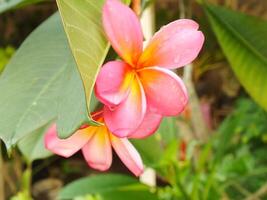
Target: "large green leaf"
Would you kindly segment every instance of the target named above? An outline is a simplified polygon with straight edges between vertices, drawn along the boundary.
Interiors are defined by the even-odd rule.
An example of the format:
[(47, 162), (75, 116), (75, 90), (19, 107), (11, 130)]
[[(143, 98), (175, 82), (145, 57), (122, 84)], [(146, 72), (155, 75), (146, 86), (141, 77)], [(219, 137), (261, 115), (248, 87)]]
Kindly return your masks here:
[(34, 131), (26, 137), (19, 141), (18, 146), (19, 149), (22, 153), (29, 163), (35, 161), (33, 160), (41, 159), (45, 158), (53, 154), (45, 148), (44, 143), (44, 135), (46, 131), (49, 126), (45, 125), (47, 126), (42, 127), (39, 129)]
[(222, 7), (206, 4), (204, 4), (205, 10), (212, 27), (223, 50), (232, 67), (233, 70), (243, 86), (254, 99), (257, 103), (267, 110), (267, 83), (266, 79), (267, 75), (267, 22), (260, 19), (227, 9)]
[(89, 177), (83, 178), (79, 180), (73, 182), (63, 188), (59, 195), (59, 199), (72, 199), (77, 196), (94, 195), (99, 195), (105, 200), (109, 200), (132, 199), (136, 199), (145, 200), (156, 199), (154, 195), (149, 192), (149, 187), (142, 184), (136, 179), (134, 179), (128, 176), (116, 174), (106, 174), (104, 175), (100, 175)]
[[(74, 60), (68, 46), (67, 39), (60, 21), (60, 16), (56, 14), (41, 25), (28, 37), (15, 54), (5, 69), (0, 78), (0, 133), (0, 137), (5, 143), (9, 147), (27, 135), (51, 121), (56, 119), (57, 115), (61, 116), (58, 126), (59, 130), (64, 130), (64, 136), (68, 136), (85, 121), (88, 121), (85, 107), (85, 101), (82, 101), (85, 97), (82, 86), (82, 83), (79, 77)], [(59, 105), (66, 109), (58, 109)], [(67, 92), (75, 90), (75, 93)], [(71, 99), (72, 104), (68, 103)]]
[[(98, 72), (103, 63), (107, 53), (110, 46), (105, 36), (102, 26), (102, 8), (105, 0), (100, 0), (96, 1), (90, 0), (57, 0), (58, 7), (60, 12), (65, 31), (67, 35), (70, 46), (82, 79), (85, 92), (88, 112), (90, 113), (91, 109), (90, 108), (92, 96), (93, 88)], [(129, 4), (131, 2), (128, 0), (122, 0), (125, 4)]]
[[(68, 137), (78, 128), (83, 124), (89, 122), (86, 106), (85, 96), (80, 76), (76, 66), (72, 65), (73, 67), (69, 68), (66, 75), (70, 75), (65, 83), (65, 87), (62, 91), (62, 98), (59, 102), (58, 111), (57, 125), (57, 129), (59, 137), (64, 138)], [(93, 96), (91, 103), (91, 110), (94, 110), (96, 108), (97, 102)]]
[(104, 0), (93, 1), (91, 0), (87, 1), (81, 0), (57, 0), (57, 2), (64, 26), (69, 42), (70, 46), (78, 67), (80, 73), (82, 78), (86, 96), (88, 110), (90, 110), (90, 105), (91, 95), (97, 74), (104, 60), (109, 48), (109, 44), (104, 35), (102, 27), (101, 18), (101, 12)]
[(4, 2), (0, 2), (0, 14), (11, 9), (24, 6), (35, 3), (37, 3), (45, 0), (4, 0)]

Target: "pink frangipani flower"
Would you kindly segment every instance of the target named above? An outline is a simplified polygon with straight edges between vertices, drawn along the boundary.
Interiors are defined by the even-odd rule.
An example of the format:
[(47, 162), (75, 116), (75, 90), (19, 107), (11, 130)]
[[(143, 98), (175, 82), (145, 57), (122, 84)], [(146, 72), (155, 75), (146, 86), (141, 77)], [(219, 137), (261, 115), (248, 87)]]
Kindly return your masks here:
[(157, 128), (161, 120), (162, 116), (173, 116), (182, 112), (186, 105), (188, 100), (187, 92), (182, 80), (173, 72), (170, 69), (178, 68), (190, 63), (197, 57), (202, 47), (204, 40), (202, 32), (198, 30), (198, 24), (192, 20), (184, 19), (175, 21), (161, 28), (151, 39), (143, 51), (143, 36), (140, 23), (134, 12), (128, 7), (117, 0), (107, 0), (103, 8), (103, 14), (102, 19), (105, 32), (108, 39), (114, 49), (122, 59), (122, 61), (112, 61), (105, 64), (101, 69), (97, 79), (95, 89), (96, 95), (101, 102), (106, 105), (104, 109), (104, 115), (105, 121), (110, 131), (119, 137), (123, 137), (142, 138), (152, 134)]
[[(119, 138), (115, 136), (109, 131), (105, 125), (99, 126), (89, 126), (83, 127), (76, 131), (73, 135), (66, 139), (62, 139), (58, 138), (56, 130), (56, 126), (54, 123), (48, 130), (45, 136), (45, 144), (46, 148), (54, 153), (67, 158), (71, 156), (77, 152), (81, 149), (84, 157), (90, 167), (102, 171), (109, 169), (111, 165), (112, 161), (112, 147), (122, 161), (132, 173), (138, 176), (143, 172), (143, 164), (141, 158), (139, 154), (132, 144), (125, 138)], [(103, 111), (92, 114), (93, 119), (104, 124), (104, 120), (102, 115)]]

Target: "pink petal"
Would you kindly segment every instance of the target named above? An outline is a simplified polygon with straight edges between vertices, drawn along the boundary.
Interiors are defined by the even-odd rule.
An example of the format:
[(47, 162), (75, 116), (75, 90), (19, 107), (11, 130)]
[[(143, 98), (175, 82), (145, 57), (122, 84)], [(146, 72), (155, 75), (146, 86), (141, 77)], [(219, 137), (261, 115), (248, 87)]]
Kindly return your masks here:
[(147, 137), (153, 134), (158, 128), (161, 122), (162, 118), (163, 117), (159, 114), (154, 113), (149, 111), (147, 111), (143, 121), (136, 131), (133, 134), (129, 135), (129, 138), (134, 138), (139, 139)]
[(138, 79), (135, 78), (132, 83), (128, 97), (120, 104), (116, 107), (113, 109), (108, 108), (110, 107), (105, 106), (104, 109), (104, 116), (105, 122), (110, 131), (114, 134), (119, 137), (125, 137), (129, 135), (134, 132), (141, 123), (143, 120), (146, 110), (146, 100), (144, 92), (142, 87)]
[(73, 134), (73, 135), (66, 139), (62, 139), (58, 138), (56, 130), (56, 124), (53, 124), (48, 130), (46, 134), (45, 135), (45, 146), (46, 148), (54, 153), (64, 157), (69, 157), (76, 153), (78, 151), (89, 141), (93, 134), (95, 129), (90, 127), (83, 129), (79, 130)]
[(137, 176), (139, 176), (142, 174), (144, 166), (143, 168), (143, 165), (142, 160), (139, 154), (132, 144), (125, 138), (117, 138), (117, 137), (110, 134), (111, 142), (113, 147), (115, 151), (122, 161), (131, 172)]
[(104, 29), (109, 40), (111, 44), (114, 49), (125, 61), (131, 65), (135, 65), (137, 61), (142, 52), (142, 48), (143, 36), (140, 23), (137, 17), (133, 11), (128, 7), (117, 0), (107, 0), (103, 8), (103, 15), (102, 17)]
[(166, 68), (177, 68), (183, 66), (192, 62), (198, 55), (203, 45), (204, 41), (204, 36), (202, 32), (198, 30), (198, 24), (191, 20), (186, 19), (182, 19), (173, 22), (167, 25), (162, 28), (155, 34), (142, 54), (138, 63), (139, 68), (145, 67), (158, 66)]
[(151, 111), (155, 112), (164, 116), (173, 116), (181, 113), (184, 109), (188, 101), (188, 97), (186, 89), (182, 80), (173, 72), (169, 70), (163, 68), (157, 67), (152, 67), (146, 68), (139, 70), (139, 76), (143, 86), (147, 100), (147, 105), (151, 110)]
[(130, 89), (130, 85), (133, 79), (133, 73), (131, 73), (131, 67), (127, 64), (123, 62), (119, 61), (113, 61), (105, 64), (101, 69), (96, 81), (95, 90), (96, 97), (104, 104), (109, 106), (113, 106), (117, 105), (123, 101), (128, 95)]
[(104, 171), (110, 168), (112, 161), (112, 150), (109, 136), (109, 132), (105, 126), (101, 126), (103, 127), (97, 127), (97, 131), (94, 135), (82, 149), (83, 154), (89, 166), (95, 169), (102, 171)]

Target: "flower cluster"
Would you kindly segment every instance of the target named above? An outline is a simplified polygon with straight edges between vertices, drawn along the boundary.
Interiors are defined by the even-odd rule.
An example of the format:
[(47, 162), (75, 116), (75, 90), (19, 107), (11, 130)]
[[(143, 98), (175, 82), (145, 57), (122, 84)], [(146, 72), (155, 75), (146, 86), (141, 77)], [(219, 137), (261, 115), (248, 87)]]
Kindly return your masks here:
[(141, 174), (143, 170), (143, 166), (142, 161), (138, 153), (128, 140), (127, 138), (144, 138), (154, 133), (157, 129), (161, 121), (163, 116), (175, 116), (182, 112), (186, 105), (188, 100), (187, 92), (183, 82), (171, 69), (179, 68), (193, 61), (199, 53), (202, 47), (204, 39), (202, 32), (198, 30), (198, 24), (191, 20), (185, 19), (177, 20), (161, 28), (151, 39), (145, 47), (143, 47), (143, 36), (140, 23), (137, 17), (133, 11), (118, 0), (107, 0), (103, 8), (103, 16), (102, 14), (103, 25), (107, 38), (122, 60), (118, 61), (111, 61), (105, 64), (101, 69), (96, 81), (95, 89), (95, 93), (100, 102), (104, 104), (103, 110), (92, 115), (94, 119), (104, 124), (103, 126), (97, 127), (90, 126), (81, 128), (69, 138), (64, 140), (58, 138), (55, 124), (48, 131), (45, 138), (46, 147), (53, 152), (62, 156), (69, 157), (81, 148), (86, 161), (91, 167), (100, 170), (105, 170), (110, 167), (112, 160), (112, 147), (127, 167), (137, 176)]

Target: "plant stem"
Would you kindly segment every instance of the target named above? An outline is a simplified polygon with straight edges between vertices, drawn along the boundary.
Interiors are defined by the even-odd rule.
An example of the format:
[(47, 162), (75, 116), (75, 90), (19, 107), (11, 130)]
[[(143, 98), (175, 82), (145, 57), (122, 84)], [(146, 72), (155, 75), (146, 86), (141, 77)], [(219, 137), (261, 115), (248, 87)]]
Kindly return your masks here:
[(145, 41), (149, 41), (149, 40), (153, 35), (155, 31), (155, 6), (154, 2), (152, 2), (145, 8), (146, 9), (142, 11), (141, 16), (140, 18), (143, 32), (145, 40)]
[(262, 197), (267, 194), (267, 184), (263, 184), (265, 185), (261, 186), (261, 188), (257, 190), (254, 194), (249, 195), (245, 200), (253, 200), (260, 199)]
[(132, 0), (132, 8), (134, 12), (135, 12), (137, 16), (139, 16), (141, 12), (141, 0)]
[(31, 184), (32, 174), (32, 170), (31, 163), (27, 163), (27, 169), (23, 172), (21, 186), (21, 190), (25, 192), (30, 199), (31, 193)]
[(4, 170), (3, 164), (4, 166), (4, 164), (2, 152), (2, 143), (0, 140), (0, 200), (4, 200), (5, 198), (5, 193), (4, 182), (4, 178), (3, 174), (5, 173)]
[(178, 189), (179, 187), (179, 189), (182, 194), (184, 198), (184, 200), (190, 200), (190, 196), (187, 194), (186, 190), (182, 184), (180, 178), (178, 166), (177, 166), (175, 162), (172, 166), (172, 168), (174, 172), (174, 184)]
[(204, 120), (203, 117), (200, 106), (199, 100), (197, 95), (195, 89), (192, 79), (192, 74), (193, 68), (192, 64), (188, 64), (184, 69), (184, 81), (189, 93), (189, 105), (192, 113), (194, 114), (191, 114), (191, 119), (193, 128), (197, 138), (195, 138), (201, 141), (204, 142), (208, 139), (208, 129)]
[[(197, 139), (198, 139), (203, 142), (207, 140), (208, 136), (208, 129), (205, 122), (201, 111), (200, 104), (198, 97), (195, 90), (194, 84), (192, 80), (193, 68), (193, 64), (189, 64), (185, 66), (184, 71), (184, 81), (187, 88), (189, 92), (189, 106), (191, 110), (192, 111), (190, 112), (195, 114), (191, 114), (191, 120), (193, 128), (195, 134), (191, 136)], [(180, 17), (181, 18), (192, 17), (190, 16), (186, 16), (186, 8), (184, 0), (178, 0), (179, 5)]]
[(180, 0), (178, 1), (179, 3), (180, 17), (182, 19), (186, 17), (185, 14), (185, 7), (184, 0)]

